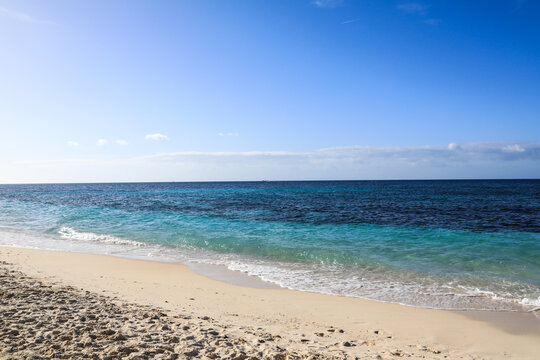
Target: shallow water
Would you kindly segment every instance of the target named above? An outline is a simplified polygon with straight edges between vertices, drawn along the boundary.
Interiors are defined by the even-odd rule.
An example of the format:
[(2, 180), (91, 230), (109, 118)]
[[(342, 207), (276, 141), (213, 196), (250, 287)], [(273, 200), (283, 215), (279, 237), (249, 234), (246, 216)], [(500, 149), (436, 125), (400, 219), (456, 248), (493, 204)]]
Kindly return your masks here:
[(288, 288), (349, 296), (363, 297), (418, 306), (453, 309), (489, 309), (524, 311), (540, 305), (540, 180), (519, 180), (515, 181), (390, 181), (186, 183), (23, 185), (0, 185), (0, 245), (17, 246), (111, 254), (168, 261), (193, 262), (222, 265)]

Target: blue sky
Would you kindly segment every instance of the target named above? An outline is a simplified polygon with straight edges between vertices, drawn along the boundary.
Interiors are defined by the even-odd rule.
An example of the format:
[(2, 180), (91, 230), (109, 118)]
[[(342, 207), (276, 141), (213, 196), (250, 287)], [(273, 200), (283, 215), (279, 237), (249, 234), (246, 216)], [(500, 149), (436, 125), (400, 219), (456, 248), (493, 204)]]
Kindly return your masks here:
[(540, 1), (534, 0), (468, 1), (263, 1), (0, 1), (0, 182), (132, 181), (301, 179), (456, 178), (540, 177)]

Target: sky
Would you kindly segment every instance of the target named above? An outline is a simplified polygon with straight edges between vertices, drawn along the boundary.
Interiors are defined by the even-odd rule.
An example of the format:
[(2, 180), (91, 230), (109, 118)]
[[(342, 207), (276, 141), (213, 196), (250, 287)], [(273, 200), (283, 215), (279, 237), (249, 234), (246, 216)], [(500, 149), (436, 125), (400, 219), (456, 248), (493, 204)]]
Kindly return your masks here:
[(161, 181), (392, 179), (540, 178), (540, 0), (419, 1), (321, 0), (269, 1), (56, 1), (0, 1), (0, 183)]

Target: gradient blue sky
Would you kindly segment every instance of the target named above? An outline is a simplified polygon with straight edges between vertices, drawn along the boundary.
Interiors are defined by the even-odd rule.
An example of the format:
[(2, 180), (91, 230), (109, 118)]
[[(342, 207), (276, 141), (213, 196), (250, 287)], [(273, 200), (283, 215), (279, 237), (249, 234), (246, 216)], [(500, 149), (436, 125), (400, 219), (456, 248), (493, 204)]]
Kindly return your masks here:
[(0, 1), (0, 182), (132, 181), (300, 179), (456, 178), (540, 177), (540, 1), (534, 0), (468, 1), (370, 1), (366, 0), (224, 1)]

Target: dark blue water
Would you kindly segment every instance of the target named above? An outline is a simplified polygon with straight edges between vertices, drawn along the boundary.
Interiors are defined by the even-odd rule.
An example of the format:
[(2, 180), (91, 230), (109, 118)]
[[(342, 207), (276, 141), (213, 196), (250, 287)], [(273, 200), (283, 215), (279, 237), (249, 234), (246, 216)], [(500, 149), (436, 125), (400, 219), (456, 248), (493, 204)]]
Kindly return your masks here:
[(0, 236), (0, 244), (111, 253), (129, 256), (162, 258), (177, 261), (194, 261), (221, 264), (291, 288), (352, 296), (358, 296), (431, 307), (500, 309), (517, 310), (540, 304), (540, 180), (491, 180), (487, 181), (362, 181), (173, 183), (18, 185), (0, 185), (0, 224), (5, 230)]

